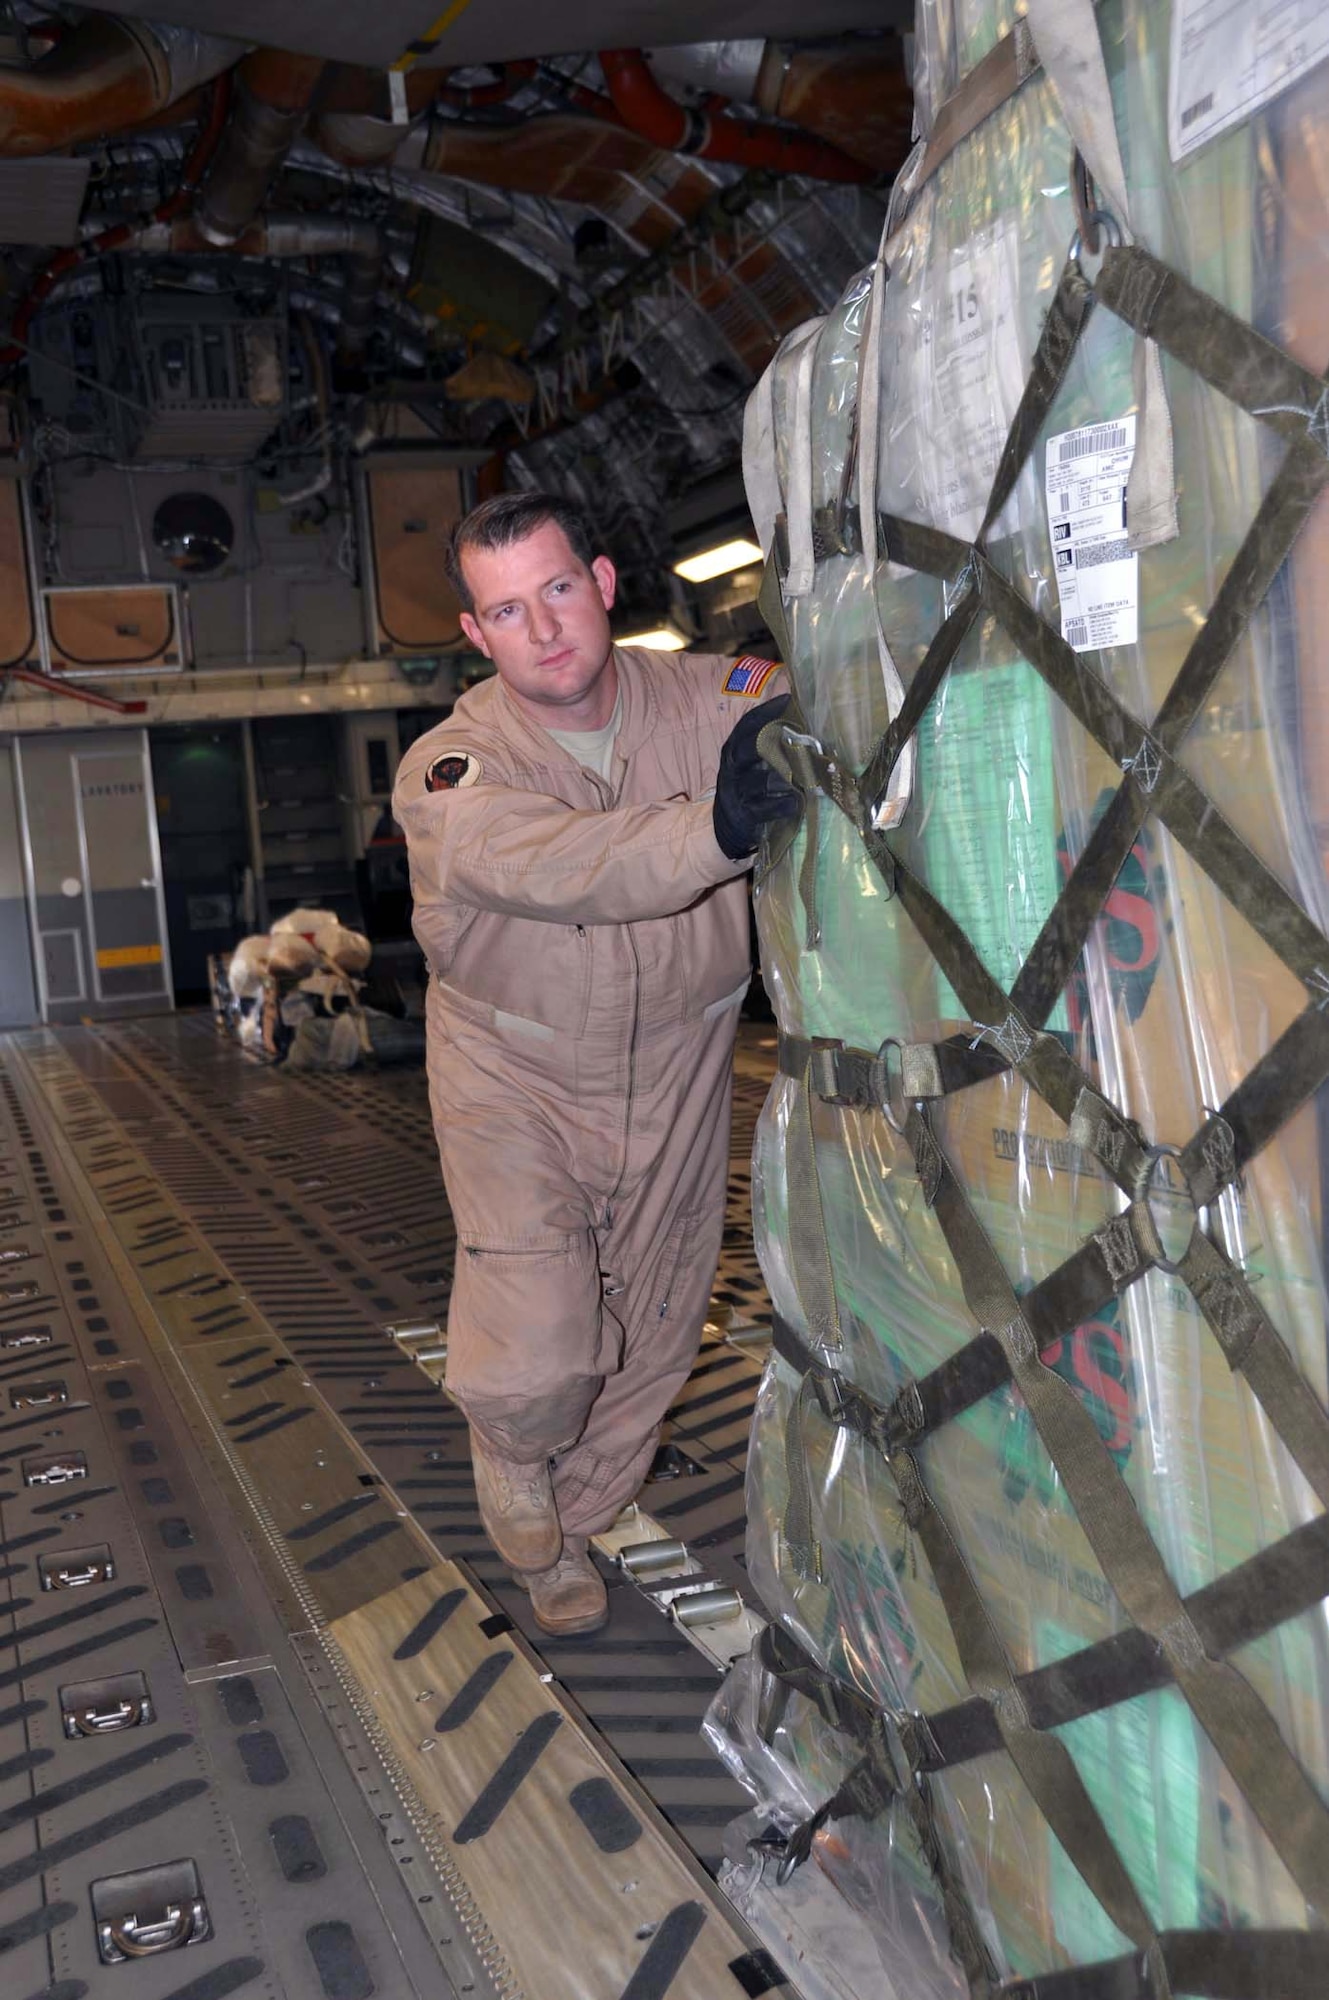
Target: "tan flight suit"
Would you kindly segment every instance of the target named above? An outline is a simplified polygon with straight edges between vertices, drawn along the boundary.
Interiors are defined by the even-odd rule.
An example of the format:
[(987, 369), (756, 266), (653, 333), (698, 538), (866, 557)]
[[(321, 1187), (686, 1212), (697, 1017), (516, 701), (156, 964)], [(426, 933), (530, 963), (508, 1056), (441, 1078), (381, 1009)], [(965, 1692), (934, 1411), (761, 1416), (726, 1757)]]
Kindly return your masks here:
[(554, 1482), (564, 1534), (591, 1535), (609, 1525), (648, 1472), (663, 1416), (694, 1363), (720, 1249), (727, 1178), (732, 1047), (740, 1004), (751, 972), (745, 864), (728, 861), (713, 838), (711, 805), (722, 742), (751, 705), (784, 685), (749, 673), (752, 693), (724, 693), (725, 681), (745, 679), (729, 659), (616, 649), (623, 708), (611, 784), (579, 765), (491, 679), (461, 698), (451, 718), (414, 744), (401, 765), (392, 810), (408, 836), (416, 934), (429, 961), (428, 1062), (433, 1117), (458, 1235), (457, 1269), (449, 1314), (447, 1384), (477, 1432), (502, 1454), (528, 1462), (555, 1455)]

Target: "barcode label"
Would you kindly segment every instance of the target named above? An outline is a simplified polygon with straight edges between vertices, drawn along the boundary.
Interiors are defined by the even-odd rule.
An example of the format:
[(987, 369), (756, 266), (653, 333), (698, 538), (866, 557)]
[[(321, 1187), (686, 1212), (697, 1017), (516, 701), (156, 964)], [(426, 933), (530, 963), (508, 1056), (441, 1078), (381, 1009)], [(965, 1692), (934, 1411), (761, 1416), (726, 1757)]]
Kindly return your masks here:
[(1128, 429), (1121, 425), (1101, 425), (1075, 432), (1060, 441), (1058, 463), (1062, 464), (1087, 455), (1124, 449), (1129, 443)]
[(1209, 92), (1182, 111), (1180, 121), (1181, 127), (1184, 131), (1198, 118), (1203, 116), (1212, 110), (1214, 102), (1214, 92)]
[(1076, 565), (1081, 570), (1126, 560), (1130, 553), (1128, 542), (1124, 536), (1116, 540), (1080, 544), (1076, 551)]
[(1065, 622), (1063, 629), (1063, 638), (1067, 644), (1076, 649), (1085, 649), (1088, 644), (1087, 624), (1083, 619), (1073, 619)]

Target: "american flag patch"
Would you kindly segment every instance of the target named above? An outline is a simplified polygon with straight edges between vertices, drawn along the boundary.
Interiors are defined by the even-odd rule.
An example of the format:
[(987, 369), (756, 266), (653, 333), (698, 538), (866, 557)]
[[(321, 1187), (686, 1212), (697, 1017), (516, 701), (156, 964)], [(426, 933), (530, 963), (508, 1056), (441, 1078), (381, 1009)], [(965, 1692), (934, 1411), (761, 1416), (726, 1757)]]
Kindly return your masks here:
[(723, 693), (729, 696), (755, 698), (760, 694), (771, 677), (779, 670), (781, 662), (762, 658), (744, 657), (735, 662), (723, 685)]

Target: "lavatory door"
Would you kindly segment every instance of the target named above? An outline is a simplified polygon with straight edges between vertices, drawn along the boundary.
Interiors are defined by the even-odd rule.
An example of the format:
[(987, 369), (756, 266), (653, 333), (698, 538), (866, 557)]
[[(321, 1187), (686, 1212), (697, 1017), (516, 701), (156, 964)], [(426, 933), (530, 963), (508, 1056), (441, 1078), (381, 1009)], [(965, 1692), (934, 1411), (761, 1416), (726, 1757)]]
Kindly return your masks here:
[(114, 1017), (170, 1009), (172, 992), (155, 809), (146, 734), (137, 730), (18, 739), (15, 750), (20, 778), (30, 908), (43, 1017), (50, 1021)]

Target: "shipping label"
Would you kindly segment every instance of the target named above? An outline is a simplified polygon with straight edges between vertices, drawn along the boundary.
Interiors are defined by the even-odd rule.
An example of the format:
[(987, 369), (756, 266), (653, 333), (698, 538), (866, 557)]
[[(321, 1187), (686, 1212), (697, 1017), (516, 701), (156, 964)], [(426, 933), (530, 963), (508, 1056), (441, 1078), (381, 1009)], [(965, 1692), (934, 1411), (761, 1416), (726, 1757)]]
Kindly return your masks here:
[(1172, 161), (1177, 164), (1214, 136), (1238, 124), (1329, 56), (1329, 7), (1324, 0), (1174, 0), (1169, 73), (1169, 144)]
[(961, 248), (930, 266), (921, 309), (909, 319), (905, 373), (923, 439), (918, 483), (925, 519), (964, 539), (971, 539), (980, 526), (1006, 435), (1024, 389), (1025, 369), (1019, 337), (1019, 231), (1012, 222), (1004, 222), (974, 234)]
[(1111, 422), (1087, 426), (1053, 436), (1047, 441), (1045, 481), (1054, 572), (1060, 600), (1062, 638), (1078, 652), (1136, 643), (1138, 636), (1138, 558), (1127, 546), (1127, 488), (1134, 451), (1136, 417), (1132, 414)]

